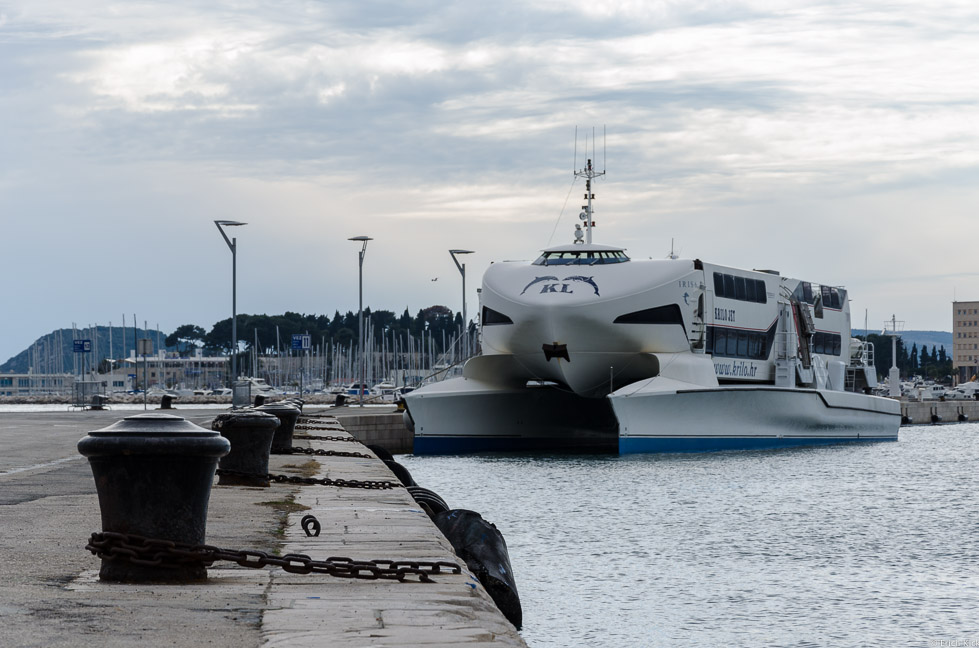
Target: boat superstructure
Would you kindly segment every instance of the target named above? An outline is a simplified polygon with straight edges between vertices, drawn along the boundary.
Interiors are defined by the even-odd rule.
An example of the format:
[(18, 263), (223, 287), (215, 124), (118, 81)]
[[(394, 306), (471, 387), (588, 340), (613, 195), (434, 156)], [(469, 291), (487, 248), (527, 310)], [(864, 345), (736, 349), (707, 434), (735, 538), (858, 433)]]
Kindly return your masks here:
[(770, 270), (745, 270), (694, 259), (631, 259), (624, 248), (591, 243), (592, 211), (591, 160), (586, 172), (585, 231), (577, 227), (575, 243), (545, 249), (534, 262), (494, 262), (484, 274), (480, 296), (480, 329), (483, 354), (468, 360), (461, 377), (426, 386), (406, 396), (409, 418), (415, 429), (415, 453), (540, 449), (564, 450), (675, 451), (781, 446), (859, 440), (896, 439), (901, 414), (897, 401), (868, 395), (877, 384), (871, 346), (850, 338), (850, 313), (846, 289), (792, 278)]

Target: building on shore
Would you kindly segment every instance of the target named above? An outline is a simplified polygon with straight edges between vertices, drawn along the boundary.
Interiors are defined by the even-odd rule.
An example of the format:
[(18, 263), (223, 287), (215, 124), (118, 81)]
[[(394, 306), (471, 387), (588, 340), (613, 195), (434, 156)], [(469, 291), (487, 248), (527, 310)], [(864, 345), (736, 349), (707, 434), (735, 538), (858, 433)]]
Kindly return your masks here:
[(71, 394), (76, 378), (71, 374), (55, 373), (12, 373), (0, 374), (0, 396), (17, 397), (45, 396), (64, 395)]
[(131, 355), (122, 361), (124, 367), (112, 375), (112, 384), (114, 391), (120, 388), (114, 385), (121, 380), (125, 381), (126, 390), (157, 387), (164, 388), (214, 389), (223, 386), (228, 379), (229, 358), (225, 356), (207, 357), (200, 355), (188, 357), (181, 357), (161, 351), (145, 358)]
[(979, 301), (953, 301), (953, 328), (952, 332), (953, 342), (953, 371), (956, 384), (970, 380), (975, 376), (979, 376)]

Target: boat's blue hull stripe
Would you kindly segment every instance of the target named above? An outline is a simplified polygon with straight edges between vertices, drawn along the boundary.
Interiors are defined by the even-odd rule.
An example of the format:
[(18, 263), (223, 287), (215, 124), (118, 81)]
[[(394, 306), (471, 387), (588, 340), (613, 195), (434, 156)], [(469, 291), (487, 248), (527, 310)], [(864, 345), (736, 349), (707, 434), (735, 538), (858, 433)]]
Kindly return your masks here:
[(624, 437), (619, 439), (619, 454), (667, 452), (703, 452), (733, 450), (748, 450), (834, 444), (858, 442), (897, 441), (897, 436), (889, 437), (792, 437), (787, 438), (765, 437), (746, 438), (742, 437)]
[[(708, 452), (713, 451), (765, 449), (860, 442), (897, 441), (897, 435), (890, 437), (792, 437), (788, 438), (762, 437), (626, 437), (618, 439), (618, 453), (623, 454), (643, 453)], [(435, 437), (415, 436), (413, 452), (417, 455), (458, 454), (486, 452), (573, 451), (615, 452), (615, 442), (613, 438), (606, 443), (560, 444), (553, 438), (529, 437), (489, 437), (467, 436), (454, 437), (444, 436)]]

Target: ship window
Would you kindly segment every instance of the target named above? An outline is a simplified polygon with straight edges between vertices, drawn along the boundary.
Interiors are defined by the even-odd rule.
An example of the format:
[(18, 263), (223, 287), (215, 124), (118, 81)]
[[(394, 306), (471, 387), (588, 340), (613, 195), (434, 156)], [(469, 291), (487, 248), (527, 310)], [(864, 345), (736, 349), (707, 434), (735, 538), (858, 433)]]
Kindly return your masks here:
[(740, 276), (735, 276), (735, 299), (744, 301), (747, 299), (746, 294), (746, 283), (745, 278)]
[(713, 348), (715, 355), (727, 356), (726, 343), (726, 329), (715, 328), (714, 331), (715, 338), (714, 339), (714, 346)]
[(482, 325), (513, 324), (512, 320), (507, 316), (494, 310), (484, 306), (482, 310)]
[(715, 297), (725, 298), (764, 304), (767, 303), (767, 286), (763, 280), (714, 272), (714, 289)]
[(813, 292), (812, 285), (810, 282), (800, 282), (793, 292), (793, 297), (799, 301), (814, 305), (817, 297)]
[(777, 323), (773, 323), (767, 331), (750, 331), (730, 329), (719, 327), (708, 327), (707, 334), (707, 352), (719, 357), (730, 357), (763, 360), (767, 359), (774, 344), (775, 334)]
[(681, 311), (677, 304), (671, 304), (663, 306), (657, 307), (634, 312), (622, 315), (616, 318), (613, 323), (630, 324), (670, 324), (679, 325), (685, 329)]
[(840, 356), (842, 351), (842, 337), (837, 334), (820, 332), (816, 332), (813, 336), (813, 352), (819, 354)]
[(726, 356), (728, 355), (726, 346), (727, 342), (727, 329), (717, 328), (715, 329), (714, 352), (717, 355)]
[(533, 264), (546, 266), (555, 265), (593, 265), (610, 264), (626, 262), (630, 260), (623, 250), (601, 251), (561, 250), (544, 252)]
[(728, 355), (732, 357), (737, 357), (738, 339), (738, 335), (736, 331), (728, 331), (727, 340), (726, 346)]

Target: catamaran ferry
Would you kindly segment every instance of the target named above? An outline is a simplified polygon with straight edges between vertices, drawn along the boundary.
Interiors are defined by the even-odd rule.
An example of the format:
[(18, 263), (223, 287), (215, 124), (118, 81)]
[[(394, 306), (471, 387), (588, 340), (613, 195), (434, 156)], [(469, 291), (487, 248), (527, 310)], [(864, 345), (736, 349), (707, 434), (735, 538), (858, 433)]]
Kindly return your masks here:
[(480, 294), (482, 355), (467, 360), (462, 377), (431, 384), (406, 395), (406, 421), (414, 430), (415, 454), (536, 450), (617, 451), (621, 453), (695, 451), (764, 448), (858, 441), (896, 440), (901, 416), (897, 400), (870, 395), (877, 382), (871, 345), (851, 337), (849, 304), (846, 289), (787, 277), (773, 270), (744, 270), (693, 259), (636, 260), (629, 257), (623, 248), (591, 243), (593, 220), (591, 181), (596, 175), (589, 160), (585, 171), (588, 204), (583, 207), (584, 231), (577, 225), (575, 243), (546, 249), (534, 262), (494, 262), (484, 274)]

